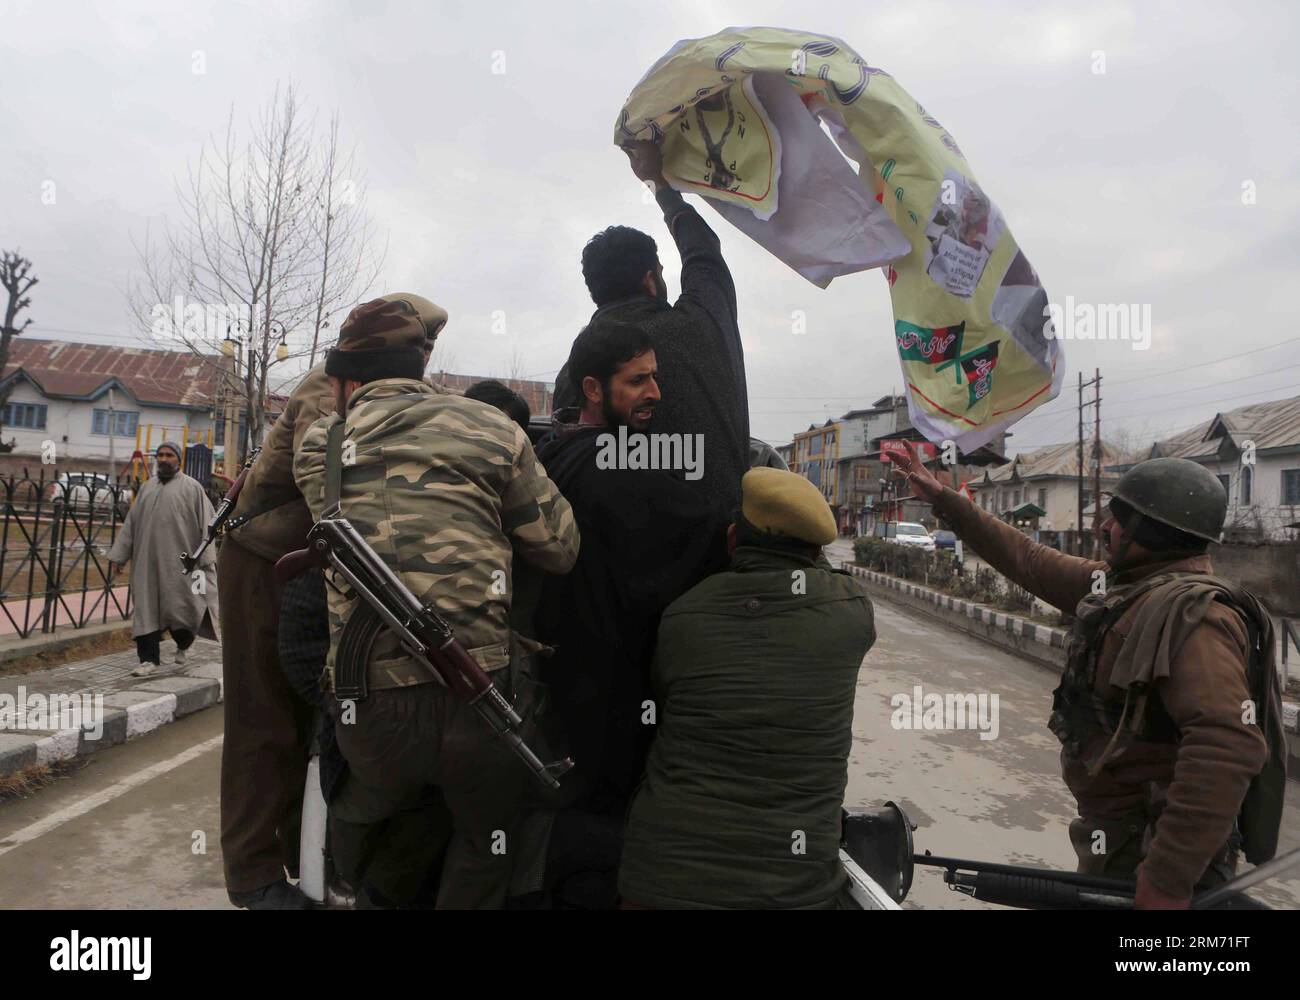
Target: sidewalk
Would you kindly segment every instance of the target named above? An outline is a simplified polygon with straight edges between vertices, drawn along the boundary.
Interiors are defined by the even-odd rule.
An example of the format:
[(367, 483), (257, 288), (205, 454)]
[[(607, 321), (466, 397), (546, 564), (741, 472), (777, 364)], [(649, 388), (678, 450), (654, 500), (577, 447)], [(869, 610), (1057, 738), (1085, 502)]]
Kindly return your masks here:
[(181, 667), (171, 662), (175, 647), (168, 639), (163, 642), (163, 664), (155, 675), (143, 679), (130, 676), (138, 664), (134, 649), (87, 659), (43, 671), (0, 677), (0, 777), (26, 767), (79, 757), (121, 743), (221, 701), (221, 646), (216, 642), (198, 638), (188, 652), (187, 662)]

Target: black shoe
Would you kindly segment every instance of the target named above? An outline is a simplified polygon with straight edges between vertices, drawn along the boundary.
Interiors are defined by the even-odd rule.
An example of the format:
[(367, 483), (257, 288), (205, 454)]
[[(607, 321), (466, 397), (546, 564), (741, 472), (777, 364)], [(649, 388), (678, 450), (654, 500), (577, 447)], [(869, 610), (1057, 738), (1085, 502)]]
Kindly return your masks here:
[(282, 879), (260, 889), (243, 892), (227, 892), (231, 903), (237, 907), (252, 910), (305, 910), (315, 908), (315, 904), (296, 887)]

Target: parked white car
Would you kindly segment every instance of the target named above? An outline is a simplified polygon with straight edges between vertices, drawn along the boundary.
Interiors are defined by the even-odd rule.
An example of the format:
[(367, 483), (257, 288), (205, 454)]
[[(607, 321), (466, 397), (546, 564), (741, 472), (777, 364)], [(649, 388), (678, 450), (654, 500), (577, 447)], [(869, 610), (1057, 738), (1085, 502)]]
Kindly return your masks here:
[(893, 522), (888, 527), (885, 540), (893, 543), (911, 547), (918, 547), (928, 552), (934, 552), (936, 547), (934, 539), (924, 525), (912, 522)]
[[(106, 475), (98, 473), (73, 472), (60, 474), (47, 488), (47, 500), (60, 499), (73, 509), (80, 511), (95, 510), (99, 512), (107, 512), (113, 508), (115, 496), (113, 485)], [(129, 487), (121, 487), (116, 491), (117, 511), (119, 518), (125, 518), (134, 492)]]

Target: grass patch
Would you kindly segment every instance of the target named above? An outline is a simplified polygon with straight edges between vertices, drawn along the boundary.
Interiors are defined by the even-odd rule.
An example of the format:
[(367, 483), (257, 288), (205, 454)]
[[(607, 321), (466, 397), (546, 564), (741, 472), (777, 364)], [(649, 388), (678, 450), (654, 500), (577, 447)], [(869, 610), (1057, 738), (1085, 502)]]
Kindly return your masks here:
[(0, 776), (0, 801), (24, 798), (52, 784), (60, 778), (77, 770), (85, 764), (84, 760), (72, 759), (46, 764), (34, 764), (10, 774)]

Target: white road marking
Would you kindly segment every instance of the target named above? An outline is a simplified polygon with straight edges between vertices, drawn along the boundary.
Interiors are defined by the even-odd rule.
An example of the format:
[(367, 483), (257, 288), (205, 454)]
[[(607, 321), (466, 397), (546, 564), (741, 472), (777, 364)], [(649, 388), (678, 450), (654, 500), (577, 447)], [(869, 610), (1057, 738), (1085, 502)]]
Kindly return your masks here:
[(196, 745), (169, 759), (150, 766), (107, 788), (54, 813), (7, 836), (0, 835), (0, 857), (5, 854), (99, 807), (144, 784), (185, 764), (222, 745), (225, 735), (219, 735)]

